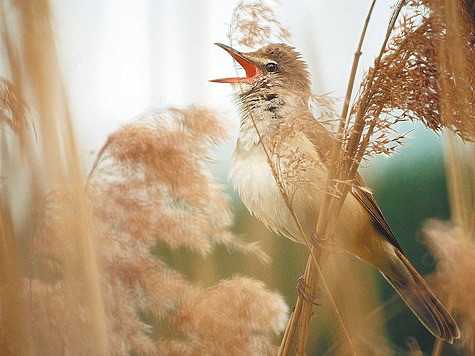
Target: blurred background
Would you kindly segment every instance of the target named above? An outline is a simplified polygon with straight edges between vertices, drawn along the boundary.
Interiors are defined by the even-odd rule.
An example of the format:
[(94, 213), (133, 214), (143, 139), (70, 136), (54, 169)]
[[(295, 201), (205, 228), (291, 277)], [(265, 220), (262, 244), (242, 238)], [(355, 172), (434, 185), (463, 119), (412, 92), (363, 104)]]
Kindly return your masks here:
[[(109, 133), (123, 123), (150, 109), (169, 106), (185, 106), (196, 102), (212, 106), (233, 118), (235, 135), (237, 127), (230, 86), (211, 83), (207, 80), (230, 75), (235, 72), (233, 61), (225, 52), (214, 46), (214, 42), (229, 43), (229, 27), (233, 10), (239, 1), (166, 1), (148, 0), (126, 1), (58, 1), (52, 1), (56, 25), (57, 42), (73, 115), (82, 148), (86, 151), (99, 148)], [(273, 4), (283, 25), (291, 31), (293, 44), (303, 55), (309, 65), (315, 94), (329, 94), (337, 98), (344, 96), (352, 59), (369, 6), (370, 1), (283, 1)], [(372, 63), (381, 46), (391, 11), (388, 1), (376, 4), (367, 35), (357, 83), (362, 71)]]
[[(88, 172), (98, 150), (113, 131), (148, 111), (171, 106), (184, 107), (194, 103), (211, 106), (229, 118), (231, 137), (227, 145), (218, 149), (216, 171), (223, 183), (227, 185), (235, 207), (235, 230), (247, 241), (261, 241), (265, 251), (273, 257), (269, 266), (231, 253), (224, 248), (219, 249), (215, 262), (217, 278), (227, 277), (237, 272), (264, 280), (268, 286), (284, 296), (290, 307), (296, 300), (295, 286), (297, 279), (304, 271), (307, 255), (305, 248), (270, 233), (246, 211), (227, 180), (228, 162), (236, 139), (238, 124), (237, 113), (232, 101), (230, 85), (208, 83), (209, 79), (232, 76), (235, 70), (232, 60), (225, 52), (214, 46), (214, 42), (229, 44), (229, 28), (232, 12), (238, 1), (210, 0), (203, 1), (115, 0), (51, 0), (60, 62), (82, 159), (84, 175)], [(387, 219), (415, 267), (424, 275), (433, 270), (435, 264), (423, 245), (419, 230), (428, 218), (449, 219), (449, 209), (443, 159), (443, 139), (419, 124), (401, 124), (401, 132), (412, 130), (411, 136), (397, 154), (389, 158), (379, 157), (364, 164), (363, 173), (378, 200)], [(337, 112), (341, 106), (353, 57), (370, 2), (361, 0), (315, 1), (280, 1), (277, 12), (282, 23), (292, 34), (292, 43), (303, 55), (309, 66), (315, 95), (327, 94), (339, 99)], [(398, 313), (387, 313), (386, 332), (395, 350), (407, 350), (414, 337), (422, 350), (430, 352), (434, 339), (398, 299)], [(391, 13), (390, 2), (382, 1), (376, 3), (365, 41), (356, 82), (360, 81), (363, 71), (371, 65), (380, 48)], [(395, 293), (380, 276), (354, 260), (362, 272), (362, 284), (375, 282), (379, 289), (362, 290), (363, 295), (374, 302), (391, 300)], [(309, 340), (313, 345), (309, 350), (332, 354), (325, 325), (332, 317), (322, 297), (323, 311), (314, 322), (320, 330)], [(169, 260), (191, 277), (206, 280), (199, 270), (191, 270), (175, 256)], [(321, 313), (318, 306), (314, 313)]]

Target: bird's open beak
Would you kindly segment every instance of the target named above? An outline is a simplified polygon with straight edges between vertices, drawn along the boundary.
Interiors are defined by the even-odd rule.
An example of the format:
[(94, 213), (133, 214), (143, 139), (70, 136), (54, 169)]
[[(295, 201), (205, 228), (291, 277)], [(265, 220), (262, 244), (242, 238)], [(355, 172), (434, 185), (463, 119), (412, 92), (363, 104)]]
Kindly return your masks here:
[(210, 82), (225, 83), (250, 83), (252, 78), (257, 77), (258, 73), (257, 67), (247, 59), (245, 58), (243, 54), (237, 51), (230, 47), (220, 43), (214, 43), (225, 50), (244, 68), (246, 73), (246, 77), (238, 77), (230, 78), (216, 79), (210, 80)]

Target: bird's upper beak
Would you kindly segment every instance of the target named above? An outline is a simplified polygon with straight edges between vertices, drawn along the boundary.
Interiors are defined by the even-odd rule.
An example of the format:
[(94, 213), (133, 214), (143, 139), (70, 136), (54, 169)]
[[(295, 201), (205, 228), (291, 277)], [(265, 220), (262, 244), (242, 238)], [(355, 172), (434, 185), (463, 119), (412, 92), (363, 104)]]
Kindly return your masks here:
[(250, 60), (245, 58), (245, 55), (238, 51), (237, 51), (230, 47), (220, 43), (214, 43), (225, 50), (244, 68), (246, 73), (246, 77), (242, 77), (226, 78), (210, 80), (210, 82), (225, 83), (251, 83), (251, 79), (256, 77), (258, 75), (258, 71), (256, 65), (251, 62)]

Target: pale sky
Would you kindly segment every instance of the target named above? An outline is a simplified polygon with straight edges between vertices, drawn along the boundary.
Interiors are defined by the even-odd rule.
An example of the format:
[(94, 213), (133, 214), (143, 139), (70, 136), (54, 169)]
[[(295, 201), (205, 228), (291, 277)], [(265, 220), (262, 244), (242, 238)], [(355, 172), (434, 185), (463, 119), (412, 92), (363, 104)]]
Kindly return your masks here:
[[(92, 159), (86, 152), (98, 150), (111, 132), (149, 110), (172, 106), (185, 107), (193, 103), (208, 105), (230, 117), (234, 123), (233, 136), (237, 134), (237, 117), (231, 98), (231, 89), (229, 85), (209, 83), (209, 79), (233, 76), (235, 71), (231, 57), (212, 43), (216, 42), (229, 43), (228, 33), (233, 9), (239, 1), (223, 0), (184, 0), (176, 1), (154, 0), (54, 0), (58, 47), (81, 152), (85, 153), (86, 170)], [(371, 0), (281, 0), (278, 13), (282, 22), (292, 33), (292, 44), (301, 52), (309, 65), (315, 94), (329, 93), (338, 98), (344, 97), (353, 56)], [(373, 13), (363, 49), (357, 80), (373, 61), (379, 51), (390, 16), (392, 2), (378, 0)], [(227, 147), (222, 150), (221, 157), (224, 161), (235, 143), (233, 138)]]

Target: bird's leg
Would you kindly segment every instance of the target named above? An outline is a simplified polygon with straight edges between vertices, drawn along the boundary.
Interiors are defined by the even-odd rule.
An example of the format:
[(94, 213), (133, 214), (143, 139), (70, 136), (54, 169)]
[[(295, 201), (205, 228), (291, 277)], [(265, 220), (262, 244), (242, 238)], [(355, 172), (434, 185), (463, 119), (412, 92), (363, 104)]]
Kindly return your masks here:
[(303, 275), (298, 278), (296, 288), (298, 295), (308, 302), (315, 305), (319, 306), (320, 304), (315, 301), (315, 300), (324, 296), (324, 291), (319, 287), (318, 291), (316, 295), (309, 294), (307, 290), (308, 290), (309, 286), (305, 283), (304, 277)]

